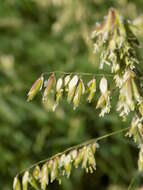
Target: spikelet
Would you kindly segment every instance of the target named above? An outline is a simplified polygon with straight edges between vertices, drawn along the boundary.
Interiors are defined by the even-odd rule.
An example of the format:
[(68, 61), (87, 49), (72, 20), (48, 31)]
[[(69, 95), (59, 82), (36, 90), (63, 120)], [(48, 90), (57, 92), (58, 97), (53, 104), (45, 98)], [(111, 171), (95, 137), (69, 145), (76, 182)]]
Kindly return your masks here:
[(102, 77), (100, 81), (99, 87), (102, 94), (105, 94), (107, 90), (108, 86), (107, 83), (107, 79), (104, 77)]
[(79, 79), (77, 75), (73, 76), (73, 77), (70, 81), (68, 85), (68, 93), (67, 100), (69, 104), (72, 100), (75, 93), (76, 85), (77, 87), (78, 81)]
[(18, 176), (17, 175), (14, 179), (13, 186), (13, 190), (22, 190), (21, 187), (20, 181)]
[(96, 89), (96, 80), (94, 77), (92, 80), (88, 82), (87, 86), (87, 90), (89, 93), (87, 100), (90, 104), (91, 103), (95, 95)]
[(75, 94), (73, 99), (74, 109), (75, 110), (78, 106), (79, 105), (82, 94), (84, 94), (85, 90), (85, 88), (82, 80), (80, 78), (76, 89)]
[(66, 75), (64, 79), (64, 87), (67, 87), (70, 81), (71, 77), (71, 75)]
[(22, 184), (23, 190), (28, 190), (28, 185), (29, 177), (29, 173), (30, 172), (26, 171), (23, 176), (22, 180)]
[(100, 112), (99, 116), (103, 117), (105, 114), (105, 113), (109, 113), (110, 111), (111, 106), (110, 103), (110, 91), (108, 89), (107, 79), (104, 77), (102, 77), (100, 81), (99, 87), (101, 92), (101, 95), (98, 100), (96, 107), (97, 109), (100, 108), (101, 108), (101, 112)]
[(40, 177), (41, 185), (42, 190), (46, 190), (46, 188), (49, 182), (49, 174), (48, 167), (48, 163), (46, 163), (42, 166), (41, 173)]
[(40, 178), (40, 168), (37, 164), (37, 167), (36, 165), (33, 171), (33, 177), (37, 180), (41, 179)]
[(71, 155), (69, 154), (65, 156), (64, 161), (64, 166), (65, 172), (67, 177), (69, 178), (71, 171), (72, 166), (71, 163)]
[(56, 81), (55, 76), (54, 74), (51, 74), (46, 84), (46, 87), (43, 94), (42, 101), (45, 102), (46, 102), (51, 91), (54, 86), (54, 85)]
[(60, 77), (57, 81), (56, 88), (55, 100), (56, 98), (55, 102), (56, 101), (53, 107), (53, 111), (55, 111), (56, 107), (58, 106), (59, 102), (62, 97), (63, 93), (63, 79), (61, 78)]
[(79, 149), (77, 156), (74, 161), (74, 164), (75, 168), (78, 168), (81, 163), (82, 159), (83, 159), (84, 153), (83, 148), (81, 149)]
[(36, 80), (32, 86), (29, 92), (28, 91), (28, 96), (27, 101), (31, 101), (42, 88), (44, 79), (42, 74), (41, 77)]
[(49, 164), (48, 165), (48, 166), (50, 170), (51, 175), (50, 176), (50, 181), (51, 183), (57, 178), (58, 174), (58, 158), (53, 159), (55, 160), (50, 160)]

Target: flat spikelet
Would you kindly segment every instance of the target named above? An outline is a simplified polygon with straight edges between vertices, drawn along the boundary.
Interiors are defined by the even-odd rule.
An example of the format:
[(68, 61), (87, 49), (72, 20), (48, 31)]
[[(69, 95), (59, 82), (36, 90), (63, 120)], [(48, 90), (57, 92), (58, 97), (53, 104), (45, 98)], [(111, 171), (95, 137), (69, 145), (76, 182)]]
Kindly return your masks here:
[(46, 85), (46, 87), (43, 94), (42, 101), (45, 102), (46, 102), (50, 93), (56, 82), (55, 75), (53, 74), (51, 74), (47, 82), (46, 83), (45, 87)]
[(27, 101), (31, 101), (42, 88), (44, 79), (44, 77), (42, 76), (36, 80), (32, 86), (29, 92), (28, 91), (28, 96)]

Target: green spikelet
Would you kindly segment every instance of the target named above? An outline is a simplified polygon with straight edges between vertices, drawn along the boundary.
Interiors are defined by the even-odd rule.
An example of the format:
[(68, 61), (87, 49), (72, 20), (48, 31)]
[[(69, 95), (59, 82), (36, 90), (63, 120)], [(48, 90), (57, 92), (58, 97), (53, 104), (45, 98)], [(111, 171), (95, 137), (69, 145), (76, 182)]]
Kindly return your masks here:
[(17, 175), (14, 179), (13, 186), (13, 190), (23, 190), (21, 188), (21, 184), (18, 176)]
[(46, 87), (43, 94), (42, 101), (45, 102), (46, 102), (49, 94), (50, 94), (51, 90), (53, 87), (56, 81), (55, 76), (54, 74), (51, 74), (47, 82)]
[(32, 86), (29, 92), (28, 91), (28, 96), (27, 101), (31, 101), (42, 88), (44, 79), (42, 75), (41, 77), (36, 80)]

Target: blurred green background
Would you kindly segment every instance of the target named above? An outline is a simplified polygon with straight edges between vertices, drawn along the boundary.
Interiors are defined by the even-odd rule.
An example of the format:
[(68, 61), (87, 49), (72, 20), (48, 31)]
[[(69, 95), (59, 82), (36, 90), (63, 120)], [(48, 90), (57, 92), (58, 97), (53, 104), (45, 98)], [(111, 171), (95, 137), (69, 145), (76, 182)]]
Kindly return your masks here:
[[(89, 105), (84, 101), (76, 111), (73, 111), (72, 106), (63, 101), (63, 102), (54, 113), (46, 106), (42, 106), (40, 94), (32, 103), (26, 103), (27, 93), (34, 80), (38, 78), (42, 72), (57, 70), (96, 73), (101, 72), (98, 68), (99, 59), (92, 53), (92, 43), (89, 36), (97, 21), (101, 21), (110, 7), (114, 7), (118, 9), (121, 15), (132, 20), (140, 26), (136, 32), (142, 47), (143, 37), (143, 17), (142, 13), (143, 7), (143, 0), (111, 0), (28, 0), (0, 0), (0, 189), (4, 190), (8, 190), (12, 189), (12, 182), (15, 175), (21, 170), (40, 160), (44, 159), (71, 146), (92, 138), (98, 137), (125, 127), (129, 125), (130, 119), (123, 123), (113, 108), (110, 114), (103, 119), (98, 117), (99, 112), (95, 110), (95, 105)], [(93, 174), (87, 174), (80, 169), (74, 170), (70, 179), (64, 179), (60, 186), (56, 183), (50, 185), (49, 189), (75, 190), (96, 189), (100, 190), (104, 189), (111, 190), (126, 189), (137, 172), (137, 165), (138, 151), (136, 146), (132, 140), (124, 137), (123, 133), (104, 140), (100, 142), (100, 148), (96, 156), (97, 164), (97, 171)], [(133, 189), (140, 187), (143, 182), (143, 177), (136, 177)], [(138, 54), (142, 61), (141, 47)], [(89, 80), (89, 77), (84, 77), (84, 81)], [(111, 83), (113, 79), (108, 79)], [(115, 100), (113, 100), (113, 105), (115, 104)]]

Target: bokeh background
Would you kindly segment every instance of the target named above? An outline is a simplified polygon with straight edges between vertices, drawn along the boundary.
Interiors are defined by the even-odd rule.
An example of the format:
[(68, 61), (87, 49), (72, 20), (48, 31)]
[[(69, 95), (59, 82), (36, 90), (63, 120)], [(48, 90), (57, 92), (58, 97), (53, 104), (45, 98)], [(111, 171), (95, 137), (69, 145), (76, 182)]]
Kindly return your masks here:
[[(130, 119), (123, 123), (113, 108), (110, 114), (106, 116), (102, 119), (98, 117), (99, 112), (95, 110), (95, 105), (88, 105), (84, 99), (77, 111), (73, 111), (72, 105), (68, 105), (64, 100), (54, 113), (48, 107), (41, 104), (41, 96), (39, 95), (35, 100), (30, 103), (26, 103), (27, 93), (33, 81), (39, 77), (41, 73), (56, 70), (99, 73), (100, 72), (98, 68), (99, 58), (92, 53), (92, 43), (89, 36), (97, 21), (101, 21), (110, 7), (114, 7), (118, 9), (121, 15), (128, 19), (133, 20), (138, 26), (136, 33), (141, 44), (138, 53), (142, 64), (143, 25), (143, 0), (120, 0), (118, 1), (112, 0), (32, 0), (0, 0), (0, 190), (11, 190), (14, 176), (21, 170), (40, 160), (47, 158), (71, 146), (82, 142), (89, 139), (101, 136), (128, 126)], [(74, 170), (70, 179), (64, 179), (60, 186), (56, 182), (50, 185), (48, 189), (75, 190), (83, 190), (87, 189), (92, 190), (98, 189), (103, 190), (122, 190), (127, 189), (132, 179), (135, 179), (132, 189), (140, 188), (143, 182), (143, 178), (137, 175), (137, 163), (138, 151), (136, 146), (131, 139), (125, 138), (124, 134), (119, 134), (104, 140), (100, 142), (100, 148), (96, 156), (97, 164), (97, 171), (93, 174), (87, 174), (81, 169)], [(90, 80), (86, 76), (83, 81)], [(107, 80), (112, 84), (112, 78)], [(113, 105), (117, 102), (113, 100)]]

